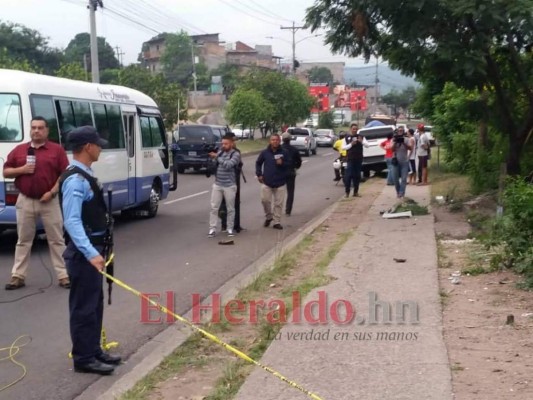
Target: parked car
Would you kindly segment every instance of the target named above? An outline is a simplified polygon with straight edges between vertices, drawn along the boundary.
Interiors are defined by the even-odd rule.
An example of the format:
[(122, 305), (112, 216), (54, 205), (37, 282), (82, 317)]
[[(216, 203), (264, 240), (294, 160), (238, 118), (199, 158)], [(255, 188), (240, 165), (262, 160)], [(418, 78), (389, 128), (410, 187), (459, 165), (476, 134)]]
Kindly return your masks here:
[(237, 138), (242, 139), (249, 139), (251, 135), (251, 130), (248, 128), (242, 129), (242, 125), (240, 124), (238, 124), (231, 128), (231, 132), (233, 132)]
[(306, 156), (310, 156), (310, 154), (316, 155), (317, 145), (316, 139), (314, 135), (312, 130), (308, 128), (291, 127), (287, 130), (292, 136), (290, 144), (300, 151), (304, 153)]
[(317, 141), (317, 146), (327, 146), (332, 147), (335, 142), (337, 139), (337, 137), (335, 133), (332, 129), (319, 129), (315, 131), (316, 143)]
[(181, 125), (174, 132), (173, 143), (177, 144), (177, 169), (179, 173), (184, 173), (187, 168), (192, 168), (196, 171), (207, 166), (207, 160), (209, 152), (219, 148), (222, 138), (227, 132), (226, 127), (214, 125)]
[(318, 113), (314, 113), (310, 115), (310, 117), (306, 120), (305, 125), (305, 127), (311, 128), (315, 128), (318, 127), (319, 121), (319, 115)]
[(370, 147), (363, 149), (363, 165), (362, 170), (365, 177), (370, 177), (370, 171), (374, 171), (378, 173), (388, 168), (385, 161), (385, 150), (381, 148), (380, 144), (386, 140), (388, 134), (394, 134), (396, 127), (393, 125), (387, 125), (383, 126), (379, 126), (359, 129), (358, 133), (364, 137), (365, 137)]

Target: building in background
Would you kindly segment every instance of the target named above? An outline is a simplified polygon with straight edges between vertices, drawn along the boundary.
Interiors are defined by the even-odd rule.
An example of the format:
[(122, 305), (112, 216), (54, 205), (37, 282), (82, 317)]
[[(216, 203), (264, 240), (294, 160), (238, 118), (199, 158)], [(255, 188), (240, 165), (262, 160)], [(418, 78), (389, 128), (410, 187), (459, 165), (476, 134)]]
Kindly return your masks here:
[(307, 82), (308, 71), (315, 67), (323, 67), (328, 68), (331, 72), (333, 76), (333, 82), (339, 84), (344, 84), (345, 82), (344, 76), (345, 64), (344, 62), (319, 62), (315, 63), (305, 62), (301, 62), (297, 70), (297, 75), (303, 79)]

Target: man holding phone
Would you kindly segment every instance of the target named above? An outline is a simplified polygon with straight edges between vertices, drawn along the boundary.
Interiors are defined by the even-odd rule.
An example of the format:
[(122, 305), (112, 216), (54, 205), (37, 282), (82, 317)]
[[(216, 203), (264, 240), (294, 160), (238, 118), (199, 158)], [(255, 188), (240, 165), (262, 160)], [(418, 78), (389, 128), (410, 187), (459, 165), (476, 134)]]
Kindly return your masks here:
[(347, 135), (341, 148), (347, 152), (347, 159), (348, 163), (345, 173), (345, 189), (346, 197), (349, 197), (352, 184), (353, 183), (354, 190), (353, 195), (355, 197), (360, 197), (358, 192), (361, 179), (362, 166), (363, 160), (363, 147), (369, 147), (368, 143), (364, 137), (358, 134), (358, 125), (354, 123), (351, 126), (351, 135)]
[[(260, 153), (256, 161), (256, 175), (258, 180), (261, 185), (261, 199), (265, 214), (265, 219), (264, 226), (267, 227), (274, 221), (273, 229), (282, 230), (281, 220), (282, 210), (286, 192), (287, 172), (289, 156), (281, 146), (281, 137), (277, 134), (272, 134), (270, 138), (270, 145)], [(272, 198), (275, 204), (272, 207)]]

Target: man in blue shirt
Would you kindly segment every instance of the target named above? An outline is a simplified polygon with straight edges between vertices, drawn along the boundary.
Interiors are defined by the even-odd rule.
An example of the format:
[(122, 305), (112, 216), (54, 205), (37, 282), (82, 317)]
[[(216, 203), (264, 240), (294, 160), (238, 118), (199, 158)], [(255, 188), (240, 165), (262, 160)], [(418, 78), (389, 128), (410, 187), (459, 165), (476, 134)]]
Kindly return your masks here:
[(100, 273), (105, 267), (105, 261), (102, 255), (105, 243), (106, 231), (109, 227), (110, 219), (101, 188), (91, 168), (92, 163), (98, 160), (102, 147), (107, 144), (92, 126), (85, 126), (72, 130), (68, 136), (68, 143), (73, 152), (74, 160), (60, 178), (60, 197), (67, 240), (67, 247), (63, 255), (71, 283), (71, 290), (69, 299), (70, 325), (74, 370), (77, 372), (110, 375), (121, 361), (120, 357), (110, 355), (103, 352), (100, 346), (103, 314), (103, 277)]

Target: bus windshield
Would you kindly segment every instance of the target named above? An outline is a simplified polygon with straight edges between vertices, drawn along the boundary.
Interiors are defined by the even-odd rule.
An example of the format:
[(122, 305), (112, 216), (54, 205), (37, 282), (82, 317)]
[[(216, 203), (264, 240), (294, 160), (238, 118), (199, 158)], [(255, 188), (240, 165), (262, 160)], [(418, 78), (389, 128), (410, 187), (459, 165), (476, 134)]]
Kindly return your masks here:
[(15, 94), (4, 94), (0, 93), (0, 142), (10, 142), (21, 141), (23, 137), (20, 104), (19, 96)]

